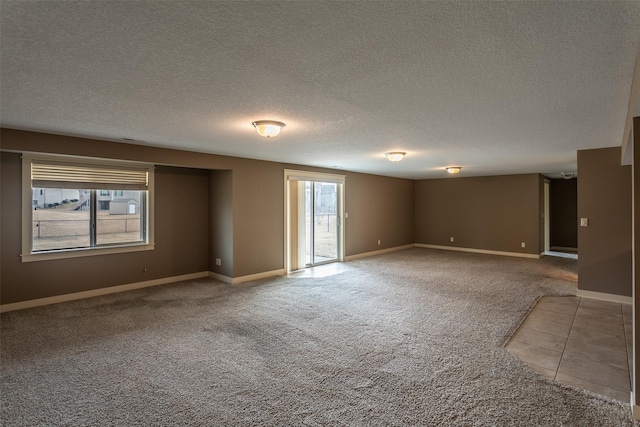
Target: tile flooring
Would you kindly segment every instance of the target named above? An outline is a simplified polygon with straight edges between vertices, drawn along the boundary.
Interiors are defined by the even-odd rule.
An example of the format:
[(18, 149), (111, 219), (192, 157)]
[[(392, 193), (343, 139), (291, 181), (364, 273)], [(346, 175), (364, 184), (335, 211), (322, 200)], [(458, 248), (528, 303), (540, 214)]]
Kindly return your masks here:
[(613, 398), (626, 403), (630, 401), (630, 376), (632, 337), (632, 305), (606, 302), (578, 297), (543, 297), (538, 303), (506, 346), (508, 350), (539, 373), (552, 380)]

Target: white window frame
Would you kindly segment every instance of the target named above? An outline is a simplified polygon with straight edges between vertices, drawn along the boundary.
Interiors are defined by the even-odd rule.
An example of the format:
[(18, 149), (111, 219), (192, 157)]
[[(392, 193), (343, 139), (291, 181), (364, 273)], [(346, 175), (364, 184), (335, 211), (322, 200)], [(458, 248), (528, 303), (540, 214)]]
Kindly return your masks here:
[[(84, 157), (59, 155), (24, 153), (22, 157), (22, 249), (21, 258), (22, 262), (27, 262), (75, 258), (80, 257), (155, 250), (154, 232), (154, 166), (145, 163), (121, 161)], [(33, 252), (32, 248), (33, 240), (32, 214), (33, 210), (32, 203), (32, 186), (31, 165), (34, 160), (39, 161), (61, 162), (90, 167), (101, 167), (110, 166), (119, 168), (144, 169), (148, 170), (147, 205), (145, 221), (147, 225), (146, 242), (140, 242), (121, 244), (110, 246), (101, 246)]]

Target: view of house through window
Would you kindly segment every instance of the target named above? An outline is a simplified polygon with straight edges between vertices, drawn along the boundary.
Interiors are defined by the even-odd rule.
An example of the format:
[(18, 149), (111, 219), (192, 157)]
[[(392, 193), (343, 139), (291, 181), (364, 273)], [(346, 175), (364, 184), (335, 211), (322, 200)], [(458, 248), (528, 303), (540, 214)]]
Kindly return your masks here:
[(153, 250), (154, 222), (153, 202), (154, 186), (154, 169), (152, 165), (111, 160), (74, 157), (50, 156), (45, 154), (23, 155), (22, 162), (23, 193), (22, 204), (22, 262), (28, 262), (103, 254)]
[(135, 190), (99, 190), (52, 188), (32, 188), (32, 252), (54, 250), (88, 248), (100, 245), (112, 245), (145, 242), (145, 218), (144, 211), (146, 192)]

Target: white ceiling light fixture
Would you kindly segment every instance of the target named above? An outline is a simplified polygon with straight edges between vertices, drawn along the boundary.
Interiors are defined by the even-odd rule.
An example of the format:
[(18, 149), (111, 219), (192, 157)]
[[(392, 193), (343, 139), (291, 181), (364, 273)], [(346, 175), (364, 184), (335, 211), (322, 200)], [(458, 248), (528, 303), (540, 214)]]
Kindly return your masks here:
[(252, 122), (252, 124), (256, 130), (259, 135), (268, 138), (275, 137), (279, 135), (282, 128), (286, 126), (284, 123), (276, 121), (268, 120), (260, 120)]
[(407, 153), (403, 152), (396, 151), (394, 152), (389, 152), (385, 153), (385, 155), (388, 159), (389, 161), (393, 162), (397, 162), (402, 160), (406, 154)]
[(562, 178), (566, 179), (568, 180), (576, 177), (578, 175), (575, 173), (570, 173), (562, 172), (561, 174)]
[(449, 174), (458, 174), (462, 168), (460, 167), (447, 167), (446, 170)]

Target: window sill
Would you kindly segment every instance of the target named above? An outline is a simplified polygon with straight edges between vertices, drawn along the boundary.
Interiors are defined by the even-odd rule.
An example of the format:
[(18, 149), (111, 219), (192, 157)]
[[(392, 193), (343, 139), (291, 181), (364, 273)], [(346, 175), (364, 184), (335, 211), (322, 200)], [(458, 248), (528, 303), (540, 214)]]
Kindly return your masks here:
[(91, 256), (114, 254), (145, 251), (154, 250), (155, 243), (148, 244), (144, 244), (126, 245), (95, 248), (88, 248), (64, 250), (41, 252), (21, 255), (21, 262), (31, 262), (51, 260), (62, 259), (68, 259)]

